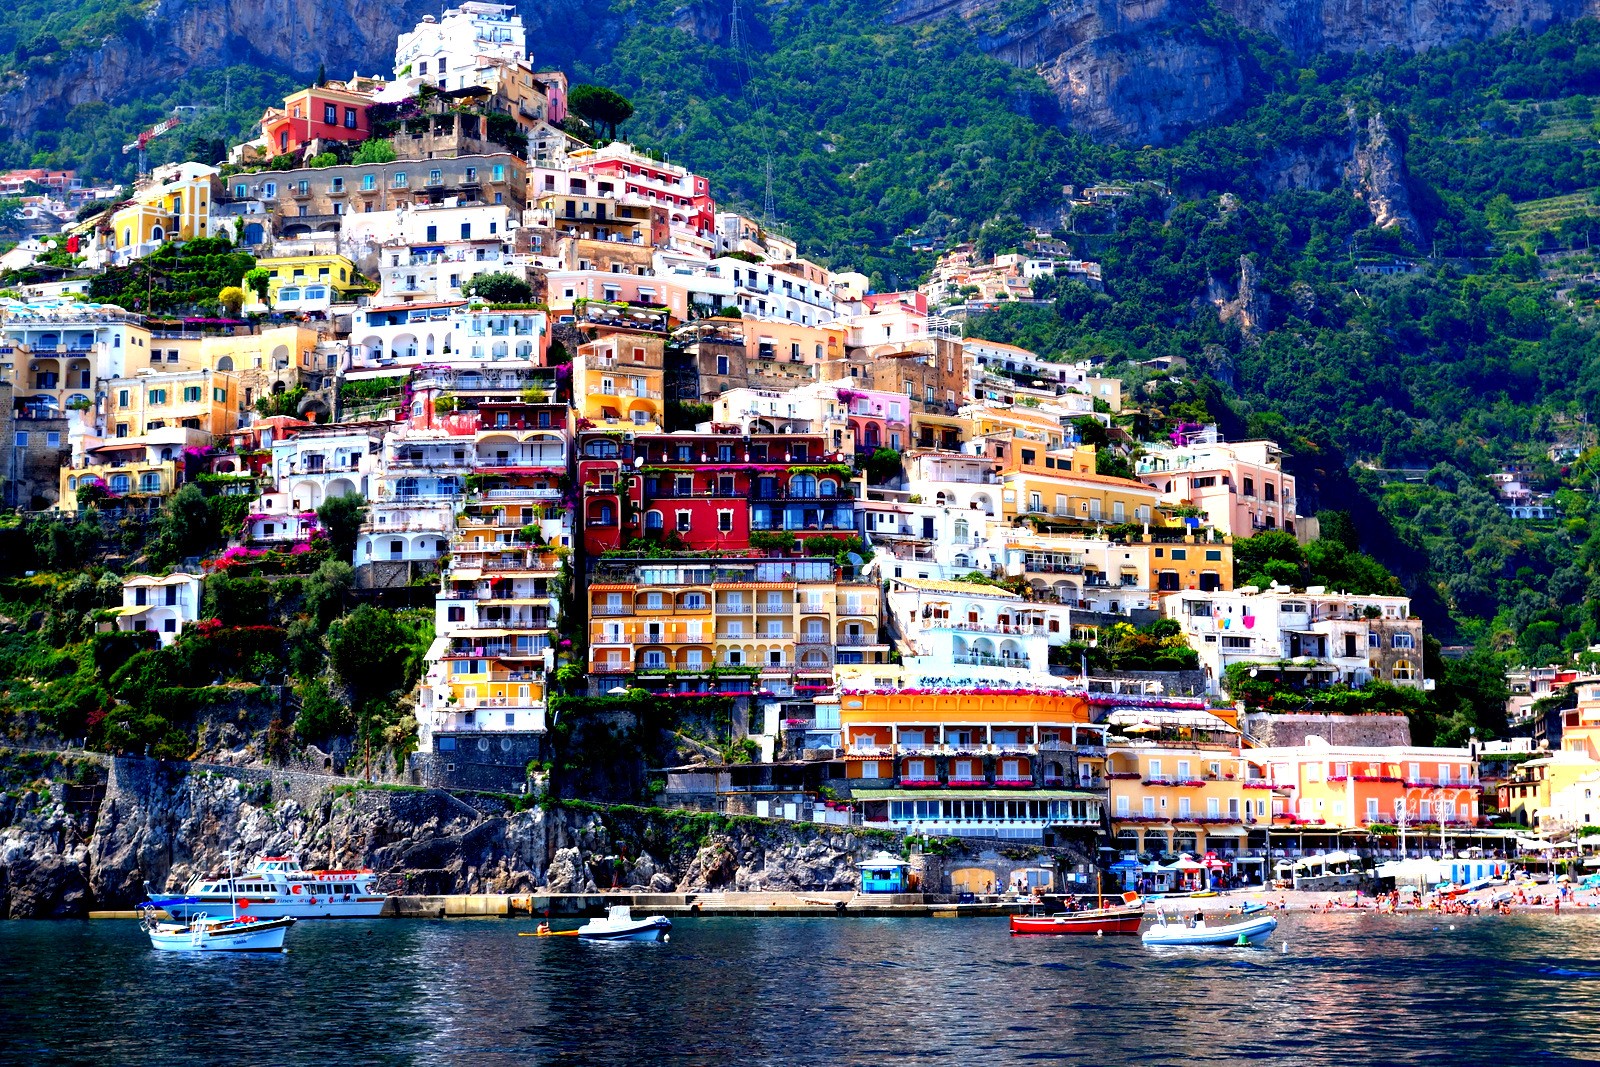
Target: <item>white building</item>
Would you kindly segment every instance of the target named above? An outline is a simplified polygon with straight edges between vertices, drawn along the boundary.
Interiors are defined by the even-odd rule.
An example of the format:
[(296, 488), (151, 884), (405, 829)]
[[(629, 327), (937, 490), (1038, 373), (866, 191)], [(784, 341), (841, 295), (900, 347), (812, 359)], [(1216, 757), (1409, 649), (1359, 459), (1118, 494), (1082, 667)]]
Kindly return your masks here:
[(886, 608), (902, 641), (901, 649), (907, 669), (922, 674), (956, 671), (988, 685), (1030, 685), (1032, 676), (1049, 675), (1048, 646), (1067, 642), (1071, 632), (1069, 607), (1032, 603), (1008, 589), (977, 583), (903, 579), (889, 579)]
[(1226, 669), (1233, 664), (1250, 664), (1258, 673), (1313, 684), (1343, 683), (1358, 687), (1375, 680), (1416, 688), (1428, 688), (1423, 676), (1423, 636), (1421, 620), (1411, 615), (1409, 597), (1345, 594), (1314, 586), (1303, 591), (1247, 586), (1231, 591), (1185, 590), (1167, 595), (1160, 603), (1167, 616), (1178, 621), (1207, 673), (1212, 691), (1219, 691)]
[(418, 85), (427, 84), (446, 91), (489, 84), (496, 71), (495, 62), (525, 63), (528, 57), (524, 25), (514, 6), (470, 0), (445, 10), (440, 19), (427, 14), (413, 30), (399, 34), (394, 61), (393, 78), (379, 98), (396, 100), (414, 96)]
[(313, 511), (328, 499), (351, 494), (372, 498), (372, 475), (383, 433), (379, 427), (337, 426), (307, 428), (292, 437), (272, 444), (271, 478), (278, 491), (288, 496), (284, 512)]
[(203, 580), (200, 576), (179, 572), (160, 577), (145, 575), (135, 575), (123, 580), (124, 605), (117, 612), (117, 629), (124, 631), (156, 631), (163, 646), (172, 644), (184, 627), (199, 620), (202, 604)]

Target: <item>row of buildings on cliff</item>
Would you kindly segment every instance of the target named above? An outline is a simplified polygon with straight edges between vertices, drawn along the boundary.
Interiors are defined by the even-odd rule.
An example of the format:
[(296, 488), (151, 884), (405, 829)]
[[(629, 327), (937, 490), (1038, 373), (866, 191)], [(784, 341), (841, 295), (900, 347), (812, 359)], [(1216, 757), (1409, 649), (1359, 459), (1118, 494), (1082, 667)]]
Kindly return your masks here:
[[(919, 291), (873, 293), (865, 276), (820, 265), (762, 223), (719, 207), (708, 179), (618, 141), (590, 144), (568, 132), (565, 77), (532, 67), (514, 10), (472, 0), (401, 36), (392, 76), (321, 84), (291, 95), (222, 166), (193, 162), (159, 169), (125, 201), (67, 231), (74, 266), (0, 304), (5, 503), (77, 516), (147, 517), (186, 483), (252, 499), (236, 543), (208, 566), (232, 571), (292, 560), (320, 538), (319, 506), (357, 498), (363, 517), (353, 556), (359, 592), (379, 598), (436, 581), (435, 637), (415, 704), (420, 740), (410, 771), (418, 782), (504, 789), (550, 753), (552, 693), (726, 709), (723, 759), (653, 769), (666, 803), (1023, 842), (1093, 842), (1134, 864), (1185, 853), (1205, 860), (1203, 876), (1264, 880), (1273, 836), (1309, 850), (1388, 833), (1479, 835), (1485, 812), (1476, 751), (1411, 747), (1403, 717), (1252, 714), (1227, 696), (1239, 673), (1303, 698), (1323, 685), (1425, 687), (1422, 625), (1405, 597), (1235, 584), (1234, 545), (1265, 530), (1304, 536), (1295, 483), (1273, 441), (1228, 442), (1212, 427), (1186, 426), (1164, 439), (1134, 443), (1120, 422), (1124, 385), (1092, 361), (1067, 364), (963, 333)], [(256, 256), (254, 285), (238, 317), (172, 318), (92, 299), (96, 280), (213, 239)], [(175, 637), (201, 614), (203, 573), (130, 577), (117, 626)], [(986, 278), (960, 249), (931, 284), (960, 289)], [(1138, 670), (1106, 667), (1111, 647), (1140, 649)], [(1098, 267), (1070, 261), (1050, 269), (1098, 279)], [(1046, 274), (1044, 259), (1001, 265)]]

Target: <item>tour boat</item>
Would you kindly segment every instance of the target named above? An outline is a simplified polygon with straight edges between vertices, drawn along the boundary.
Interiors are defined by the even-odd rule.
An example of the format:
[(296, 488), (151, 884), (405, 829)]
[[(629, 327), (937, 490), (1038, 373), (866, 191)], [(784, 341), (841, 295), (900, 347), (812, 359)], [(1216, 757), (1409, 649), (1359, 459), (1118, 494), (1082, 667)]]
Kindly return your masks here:
[(1169, 922), (1165, 914), (1158, 912), (1156, 924), (1145, 930), (1141, 937), (1145, 945), (1160, 945), (1183, 946), (1256, 944), (1266, 939), (1278, 925), (1276, 917), (1269, 915), (1263, 915), (1217, 926), (1208, 926), (1202, 916), (1191, 925), (1175, 921)]
[(611, 906), (605, 918), (591, 920), (577, 930), (577, 936), (584, 940), (631, 941), (665, 941), (670, 939), (671, 920), (659, 915), (636, 919), (631, 914), (631, 908), (625, 904)]
[(215, 913), (237, 900), (260, 918), (359, 918), (378, 917), (387, 898), (377, 890), (377, 877), (371, 869), (325, 870), (304, 870), (294, 856), (261, 856), (242, 874), (207, 875), (193, 879), (182, 894), (149, 893), (149, 902), (180, 922), (206, 912)]
[(154, 948), (165, 951), (186, 952), (230, 951), (282, 951), (285, 932), (298, 920), (292, 917), (265, 919), (242, 915), (231, 918), (211, 918), (202, 913), (196, 914), (188, 922), (167, 922), (156, 919), (154, 906), (146, 904), (142, 921)]
[(1143, 915), (1143, 902), (1137, 893), (1125, 893), (1123, 897), (1124, 907), (1103, 907), (1073, 912), (1064, 912), (1051, 915), (1011, 915), (1010, 930), (1012, 934), (1138, 935)]

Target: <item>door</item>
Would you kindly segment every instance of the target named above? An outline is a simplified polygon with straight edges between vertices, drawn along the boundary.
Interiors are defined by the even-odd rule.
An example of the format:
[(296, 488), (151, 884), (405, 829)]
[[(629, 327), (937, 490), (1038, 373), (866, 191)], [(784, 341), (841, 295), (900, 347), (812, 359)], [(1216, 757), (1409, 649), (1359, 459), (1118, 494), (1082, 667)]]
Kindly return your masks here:
[(922, 519), (922, 538), (932, 540), (935, 535), (935, 519), (931, 516), (924, 516)]
[(1356, 635), (1348, 632), (1345, 636), (1345, 647), (1344, 656), (1347, 658), (1355, 658), (1357, 654), (1357, 642)]

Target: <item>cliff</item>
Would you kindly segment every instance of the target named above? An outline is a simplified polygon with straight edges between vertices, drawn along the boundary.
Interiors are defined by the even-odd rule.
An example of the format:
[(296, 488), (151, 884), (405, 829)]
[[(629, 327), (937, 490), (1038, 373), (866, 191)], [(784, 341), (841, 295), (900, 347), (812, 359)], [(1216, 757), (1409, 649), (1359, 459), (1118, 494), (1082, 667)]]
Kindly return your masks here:
[(890, 21), (910, 25), (953, 16), (967, 22), (985, 51), (1014, 65), (1036, 69), (1054, 90), (1068, 126), (1097, 137), (1155, 144), (1170, 142), (1189, 129), (1231, 111), (1249, 93), (1243, 32), (1275, 38), (1299, 60), (1319, 52), (1416, 51), (1515, 30), (1536, 32), (1554, 24), (1600, 13), (1600, 0), (1483, 0), (1396, 0), (1387, 4), (1356, 0), (1061, 0), (1023, 8), (998, 0), (900, 0), (890, 11)]
[(221, 870), (230, 850), (238, 863), (264, 852), (294, 852), (309, 866), (370, 866), (384, 874), (386, 889), (425, 894), (462, 893), (583, 892), (640, 886), (657, 892), (731, 890), (849, 890), (859, 885), (854, 862), (885, 847), (884, 835), (806, 824), (567, 802), (515, 811), (504, 798), (413, 789), (365, 788), (315, 775), (275, 770), (205, 769), (136, 758), (92, 762), (89, 785), (78, 785), (62, 763), (33, 767), (19, 779), (41, 774), (25, 787), (0, 794), (0, 917), (64, 917), (99, 909), (130, 908), (144, 898), (147, 885), (178, 888), (199, 872)]

